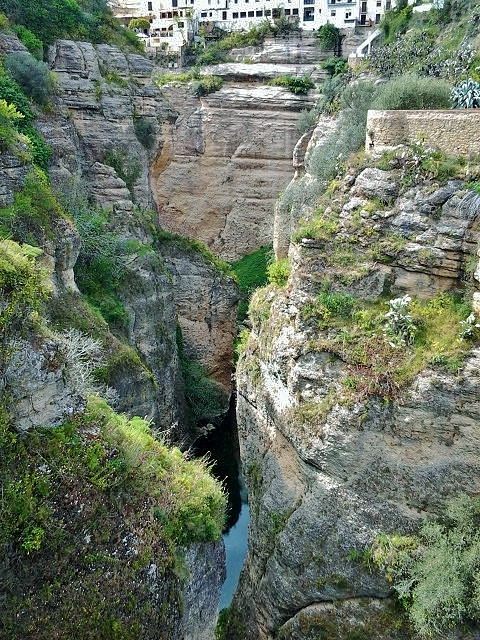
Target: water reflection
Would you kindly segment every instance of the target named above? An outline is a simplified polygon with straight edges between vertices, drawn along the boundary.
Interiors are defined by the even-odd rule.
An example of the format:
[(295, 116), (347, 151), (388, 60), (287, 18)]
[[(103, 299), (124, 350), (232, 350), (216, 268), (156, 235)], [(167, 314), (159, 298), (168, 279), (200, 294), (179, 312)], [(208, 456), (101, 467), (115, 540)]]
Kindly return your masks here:
[(196, 442), (195, 455), (203, 455), (208, 454), (212, 462), (212, 473), (223, 482), (228, 495), (228, 504), (227, 519), (224, 531), (224, 540), (226, 552), (226, 579), (223, 585), (220, 600), (219, 610), (229, 606), (236, 588), (241, 568), (246, 555), (249, 517), (246, 489), (240, 471), (240, 454), (235, 409), (235, 401), (232, 400), (228, 414), (221, 425)]

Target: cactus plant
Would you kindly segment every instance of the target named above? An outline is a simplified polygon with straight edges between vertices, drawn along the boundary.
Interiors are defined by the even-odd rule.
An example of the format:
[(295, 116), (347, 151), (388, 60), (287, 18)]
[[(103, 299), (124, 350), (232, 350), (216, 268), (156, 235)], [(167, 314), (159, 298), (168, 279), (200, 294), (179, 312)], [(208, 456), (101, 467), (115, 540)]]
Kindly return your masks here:
[(452, 108), (480, 108), (480, 83), (469, 78), (458, 86), (453, 88), (451, 94)]

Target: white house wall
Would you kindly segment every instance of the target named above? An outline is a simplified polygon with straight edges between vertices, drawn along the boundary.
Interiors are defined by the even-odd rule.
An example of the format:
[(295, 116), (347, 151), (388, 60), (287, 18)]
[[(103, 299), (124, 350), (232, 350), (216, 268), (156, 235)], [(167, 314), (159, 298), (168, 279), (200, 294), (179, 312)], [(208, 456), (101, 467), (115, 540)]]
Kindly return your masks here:
[(135, 10), (137, 16), (149, 17), (151, 23), (150, 34), (150, 45), (155, 47), (167, 42), (169, 50), (177, 51), (188, 38), (193, 25), (213, 22), (226, 31), (239, 30), (247, 30), (252, 26), (261, 23), (267, 19), (271, 20), (275, 10), (280, 10), (283, 15), (293, 21), (297, 19), (301, 28), (307, 31), (316, 30), (328, 21), (340, 29), (351, 28), (358, 24), (370, 27), (378, 23), (385, 10), (390, 7), (391, 0), (154, 0), (150, 1), (136, 0), (121, 0), (119, 4), (127, 10)]

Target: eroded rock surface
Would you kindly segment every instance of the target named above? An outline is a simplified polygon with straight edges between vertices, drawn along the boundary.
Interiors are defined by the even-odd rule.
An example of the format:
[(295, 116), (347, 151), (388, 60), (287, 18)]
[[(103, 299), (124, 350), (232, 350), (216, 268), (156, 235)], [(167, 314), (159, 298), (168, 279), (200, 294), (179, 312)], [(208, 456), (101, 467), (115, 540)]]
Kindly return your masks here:
[[(337, 330), (320, 318), (312, 322), (306, 310), (323, 290), (371, 302), (407, 294), (417, 300), (429, 300), (443, 291), (471, 296), (478, 287), (475, 277), (465, 293), (465, 273), (474, 271), (480, 234), (480, 200), (457, 180), (438, 186), (427, 180), (409, 188), (401, 187), (398, 173), (367, 169), (349, 172), (340, 186), (321, 204), (334, 230), (317, 239), (306, 237), (290, 247), (291, 274), (284, 290), (269, 288), (255, 295), (250, 313), (253, 328), (237, 372), (238, 403), (237, 414), (243, 463), (249, 492), (251, 518), (248, 555), (233, 606), (231, 633), (234, 638), (301, 640), (321, 634), (334, 638), (351, 637), (390, 640), (418, 637), (390, 607), (391, 586), (380, 572), (371, 571), (358, 558), (379, 533), (414, 533), (425, 517), (441, 513), (446, 497), (463, 492), (476, 496), (480, 488), (480, 420), (479, 401), (480, 351), (475, 342), (456, 370), (429, 363), (411, 379), (395, 387), (384, 375), (385, 362), (366, 339), (362, 347), (368, 355), (359, 369), (340, 340), (334, 348), (332, 342)], [(351, 380), (355, 379), (364, 390), (344, 400)], [(477, 635), (459, 631), (447, 636), (474, 639)], [(354, 329), (346, 323), (344, 338), (347, 345)]]
[(313, 96), (296, 96), (283, 88), (252, 85), (230, 85), (199, 100), (191, 96), (191, 90), (165, 86), (163, 92), (169, 103), (179, 114), (174, 125), (164, 125), (165, 142), (161, 152), (152, 165), (152, 187), (161, 225), (170, 231), (200, 240), (216, 255), (229, 260), (234, 260), (255, 249), (271, 242), (273, 225), (273, 207), (278, 194), (289, 182), (291, 170), (291, 156), (298, 137), (295, 125), (299, 110), (313, 106)]

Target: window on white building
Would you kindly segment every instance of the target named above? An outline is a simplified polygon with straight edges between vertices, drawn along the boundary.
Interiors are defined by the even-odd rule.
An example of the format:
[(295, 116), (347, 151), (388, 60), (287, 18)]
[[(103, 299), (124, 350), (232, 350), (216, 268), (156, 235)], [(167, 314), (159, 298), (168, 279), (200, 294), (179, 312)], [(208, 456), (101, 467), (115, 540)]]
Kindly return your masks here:
[(335, 17), (336, 15), (336, 10), (331, 10), (331, 17)]
[(152, 11), (153, 10), (152, 3), (153, 2), (147, 2), (147, 9), (148, 11)]
[(245, 11), (241, 11), (240, 14), (240, 18), (246, 18), (246, 13)]
[(238, 12), (233, 12), (232, 14), (232, 18), (234, 19), (238, 19)]

